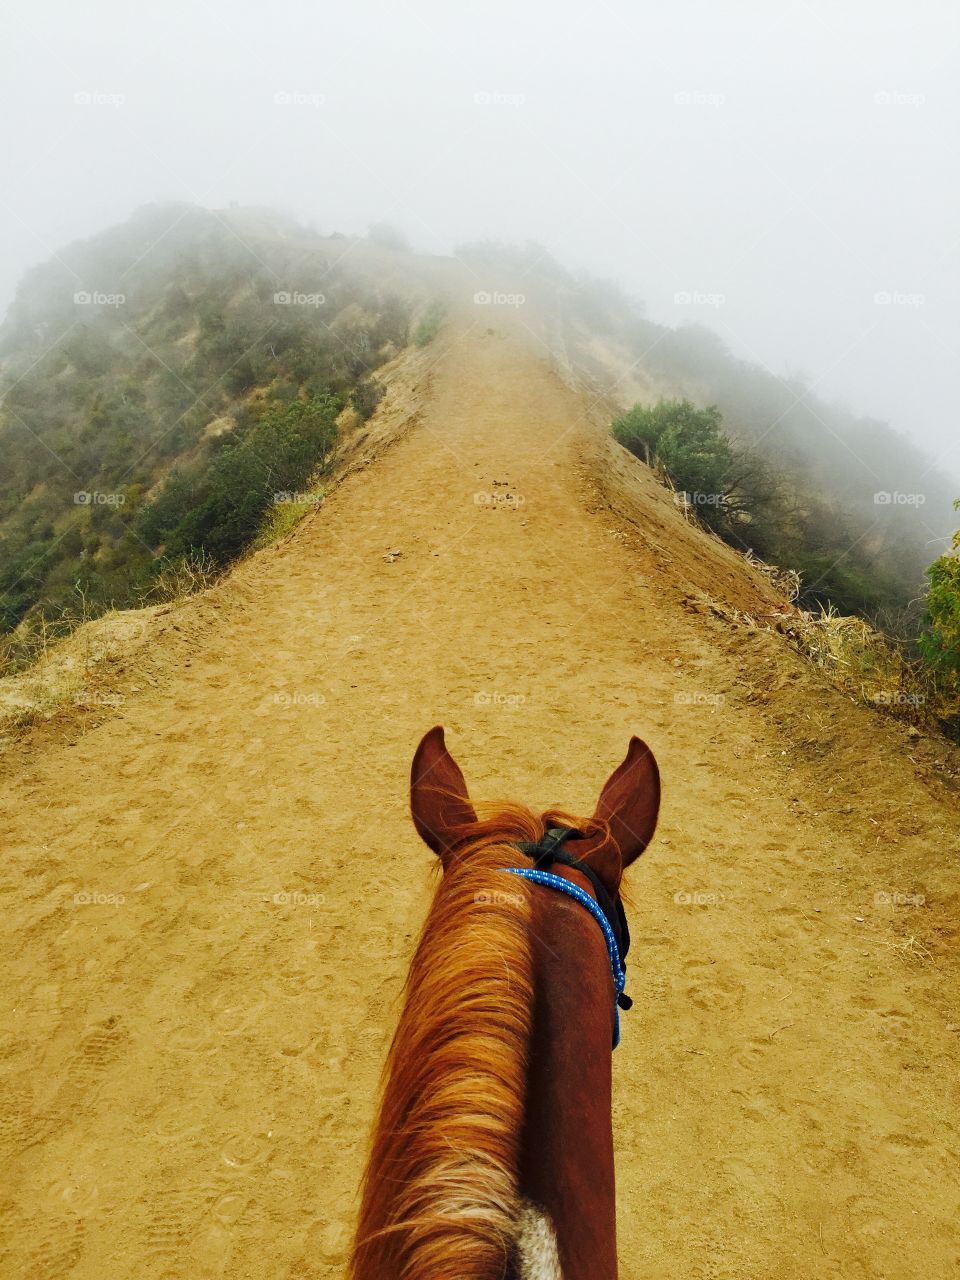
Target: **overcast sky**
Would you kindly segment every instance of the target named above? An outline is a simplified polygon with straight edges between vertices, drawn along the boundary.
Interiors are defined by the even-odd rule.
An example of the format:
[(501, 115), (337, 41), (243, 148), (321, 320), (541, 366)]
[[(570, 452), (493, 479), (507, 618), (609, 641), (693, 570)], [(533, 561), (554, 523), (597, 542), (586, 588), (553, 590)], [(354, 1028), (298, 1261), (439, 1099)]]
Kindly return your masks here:
[(123, 220), (142, 203), (175, 198), (220, 208), (230, 203), (277, 205), (326, 231), (361, 232), (378, 219), (396, 224), (418, 247), (442, 253), (469, 239), (539, 240), (565, 265), (615, 279), (659, 321), (708, 323), (738, 354), (761, 361), (777, 374), (807, 373), (819, 393), (894, 423), (960, 477), (960, 334), (959, 7), (950, 0), (660, 1), (460, 3), (450, 0), (232, 3), (8, 2), (0, 22), (3, 158), (0, 180), (0, 306), (5, 308), (24, 269), (68, 242)]

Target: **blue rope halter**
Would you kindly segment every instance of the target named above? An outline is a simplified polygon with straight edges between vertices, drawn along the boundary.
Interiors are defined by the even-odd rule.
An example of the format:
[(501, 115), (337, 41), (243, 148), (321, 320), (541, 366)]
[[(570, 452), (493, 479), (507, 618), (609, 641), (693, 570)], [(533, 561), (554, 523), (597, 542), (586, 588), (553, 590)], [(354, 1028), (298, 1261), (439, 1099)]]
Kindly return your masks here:
[(614, 1025), (613, 1050), (620, 1044), (620, 1027), (619, 1010), (626, 979), (625, 970), (613, 930), (603, 910), (593, 898), (577, 885), (556, 874), (535, 868), (502, 868), (506, 873), (515, 875), (565, 894), (581, 904), (599, 924), (605, 938), (614, 986)]

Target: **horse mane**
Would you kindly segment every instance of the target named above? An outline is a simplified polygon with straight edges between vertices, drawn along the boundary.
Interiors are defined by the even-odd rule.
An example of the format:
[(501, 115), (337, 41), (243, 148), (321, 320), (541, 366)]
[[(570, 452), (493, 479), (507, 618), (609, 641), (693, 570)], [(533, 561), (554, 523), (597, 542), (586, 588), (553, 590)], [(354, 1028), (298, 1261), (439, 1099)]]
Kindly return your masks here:
[(381, 1105), (363, 1184), (362, 1202), (349, 1273), (351, 1280), (454, 1280), (499, 1280), (505, 1272), (520, 1215), (519, 1170), (534, 992), (529, 881), (501, 874), (503, 868), (521, 865), (524, 859), (507, 842), (540, 840), (547, 825), (577, 825), (577, 821), (552, 812), (540, 818), (521, 806), (511, 804), (483, 809), (490, 816), (465, 826), (434, 897), (406, 981), (403, 1008), (386, 1062)]

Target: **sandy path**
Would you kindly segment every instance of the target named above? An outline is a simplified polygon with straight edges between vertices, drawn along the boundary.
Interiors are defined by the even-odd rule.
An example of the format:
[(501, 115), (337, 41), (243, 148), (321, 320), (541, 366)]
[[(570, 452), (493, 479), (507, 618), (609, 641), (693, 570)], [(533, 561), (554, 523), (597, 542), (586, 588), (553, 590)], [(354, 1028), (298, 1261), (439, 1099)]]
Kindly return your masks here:
[[(5, 1273), (35, 1277), (340, 1277), (366, 1138), (400, 984), (430, 891), (431, 860), (408, 824), (405, 789), (411, 752), (422, 730), (440, 720), (476, 794), (586, 810), (634, 730), (654, 745), (666, 783), (659, 839), (633, 875), (632, 1011), (615, 1064), (622, 1275), (627, 1278), (946, 1277), (958, 1268), (956, 920), (956, 808), (934, 783), (919, 782), (896, 730), (823, 688), (771, 638), (739, 636), (680, 606), (689, 584), (642, 535), (647, 479), (628, 497), (642, 529), (613, 516), (598, 491), (605, 454), (583, 427), (584, 402), (551, 372), (536, 346), (497, 315), (495, 332), (451, 319), (421, 423), (369, 468), (349, 478), (286, 546), (247, 563), (194, 637), (153, 654), (154, 679), (94, 730), (10, 755), (6, 768), (2, 1074)], [(925, 895), (925, 907), (876, 905), (881, 892)], [(75, 894), (122, 895), (124, 902), (74, 903)], [(722, 554), (695, 538), (690, 561)]]

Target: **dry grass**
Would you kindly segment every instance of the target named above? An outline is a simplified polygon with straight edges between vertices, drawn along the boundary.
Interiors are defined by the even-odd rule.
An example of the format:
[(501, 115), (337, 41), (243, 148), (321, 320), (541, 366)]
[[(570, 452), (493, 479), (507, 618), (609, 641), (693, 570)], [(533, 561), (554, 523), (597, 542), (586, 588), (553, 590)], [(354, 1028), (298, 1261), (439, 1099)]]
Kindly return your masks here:
[(141, 610), (112, 611), (94, 620), (78, 625), (69, 634), (57, 636), (47, 629), (45, 648), (39, 650), (30, 668), (0, 680), (0, 729), (12, 729), (47, 719), (67, 705), (90, 707), (119, 705), (123, 698), (105, 687), (103, 677), (112, 662), (140, 647), (146, 640), (151, 620), (158, 611), (170, 609), (170, 605), (159, 605)]
[(933, 953), (920, 941), (912, 935), (907, 938), (894, 942), (877, 939), (876, 943), (887, 948), (891, 953), (905, 960), (921, 965), (934, 962)]
[(955, 683), (917, 659), (908, 658), (901, 646), (875, 630), (859, 617), (842, 616), (832, 609), (825, 609), (818, 615), (797, 609), (778, 620), (775, 626), (839, 688), (862, 702), (917, 725), (930, 727), (955, 725), (960, 717), (960, 692)]
[(217, 581), (221, 574), (212, 557), (203, 550), (198, 550), (178, 559), (163, 561), (150, 586), (141, 596), (141, 604), (146, 605), (152, 603), (178, 603), (189, 596), (209, 588)]
[(713, 600), (706, 601), (713, 613), (729, 621), (779, 632), (789, 640), (793, 647), (825, 674), (833, 684), (856, 700), (922, 728), (940, 730), (956, 738), (960, 723), (960, 683), (948, 672), (939, 672), (920, 659), (909, 656), (903, 645), (874, 629), (860, 617), (841, 615), (831, 606), (816, 613), (796, 608), (795, 603), (802, 587), (799, 573), (770, 565), (747, 553), (743, 558), (772, 584), (785, 601), (777, 610), (761, 618), (725, 608)]
[(755, 556), (753, 552), (749, 550), (744, 553), (744, 559), (757, 571), (767, 578), (776, 591), (785, 597), (786, 601), (792, 604), (799, 596), (802, 584), (801, 577), (797, 571), (766, 563)]
[(925, 699), (918, 682), (918, 675), (899, 649), (858, 617), (841, 615), (830, 607), (817, 614), (800, 610), (790, 617), (788, 633), (814, 665), (828, 673), (838, 686), (853, 693), (861, 700), (893, 705), (922, 705)]
[(260, 550), (281, 541), (291, 533), (309, 512), (318, 510), (326, 493), (325, 489), (317, 484), (311, 484), (306, 493), (289, 495), (290, 500), (274, 503), (270, 509), (252, 546), (252, 550)]
[(95, 615), (81, 589), (77, 591), (77, 603), (52, 619), (41, 612), (27, 616), (15, 631), (0, 637), (0, 730), (25, 726), (50, 717), (68, 704), (87, 707), (119, 705), (124, 698), (100, 687), (109, 665), (143, 644), (152, 618), (213, 585), (220, 575), (210, 556), (200, 552), (161, 565), (148, 590), (141, 593), (141, 609), (110, 610)]

